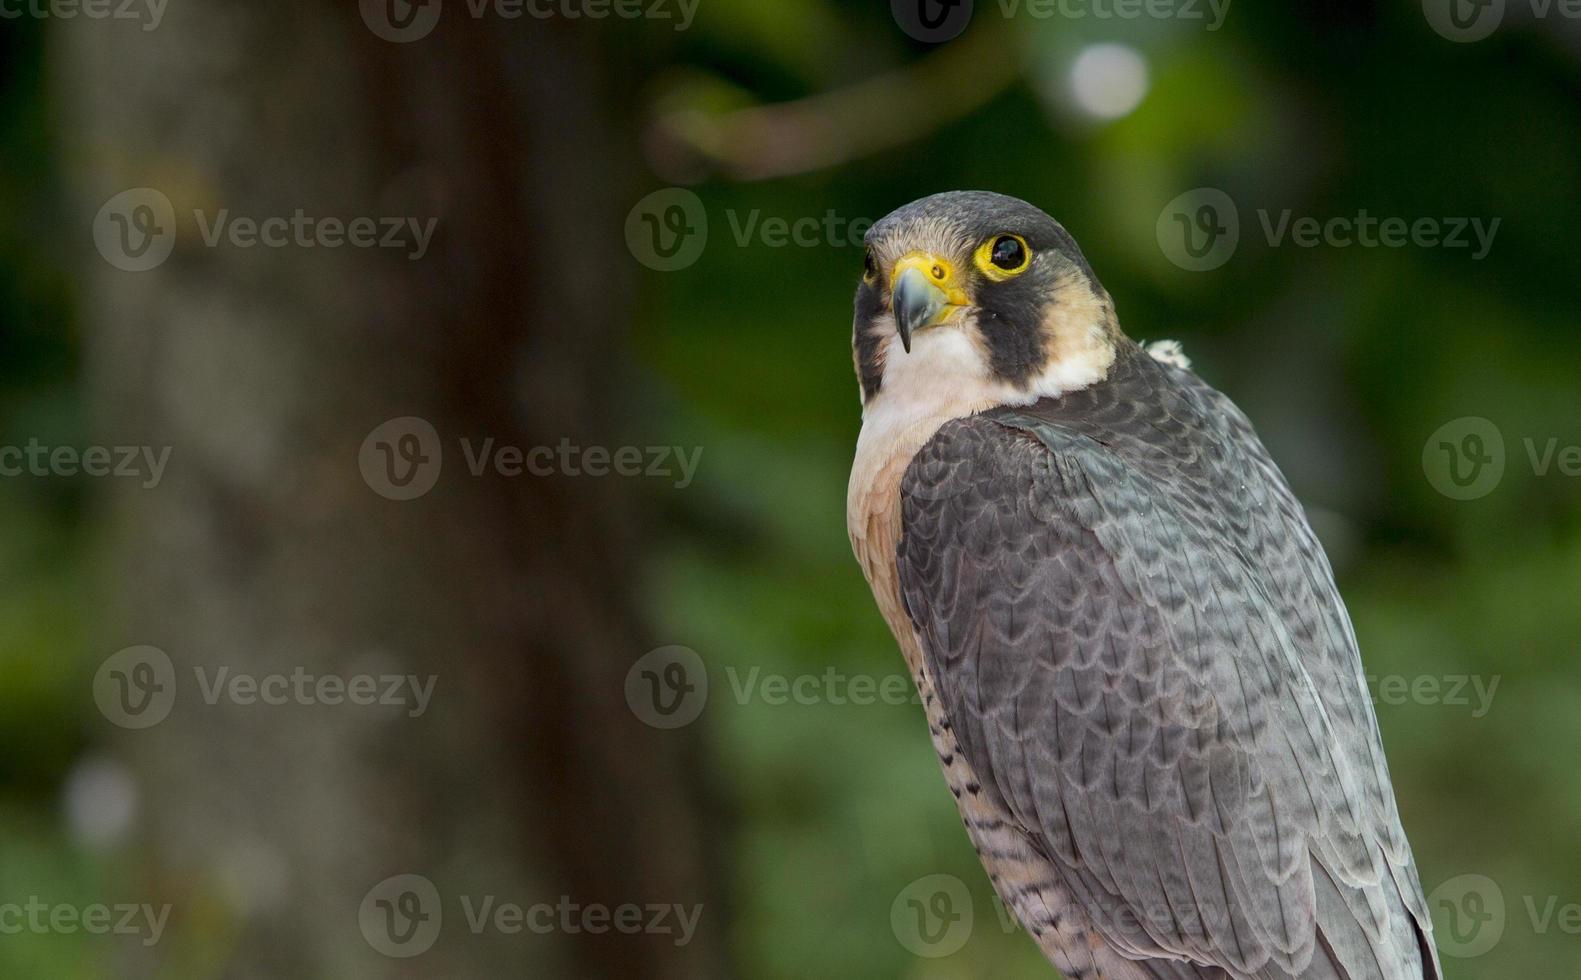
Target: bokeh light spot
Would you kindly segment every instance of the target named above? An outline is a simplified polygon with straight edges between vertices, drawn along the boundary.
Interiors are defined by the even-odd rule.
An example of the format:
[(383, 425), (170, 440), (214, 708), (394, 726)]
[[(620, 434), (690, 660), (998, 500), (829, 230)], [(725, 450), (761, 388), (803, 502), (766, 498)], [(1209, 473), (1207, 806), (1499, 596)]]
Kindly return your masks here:
[(1146, 95), (1149, 85), (1149, 73), (1145, 59), (1138, 51), (1126, 45), (1114, 43), (1098, 43), (1084, 48), (1073, 61), (1069, 79), (1071, 94), (1077, 107), (1091, 116), (1101, 119), (1118, 119), (1134, 111)]

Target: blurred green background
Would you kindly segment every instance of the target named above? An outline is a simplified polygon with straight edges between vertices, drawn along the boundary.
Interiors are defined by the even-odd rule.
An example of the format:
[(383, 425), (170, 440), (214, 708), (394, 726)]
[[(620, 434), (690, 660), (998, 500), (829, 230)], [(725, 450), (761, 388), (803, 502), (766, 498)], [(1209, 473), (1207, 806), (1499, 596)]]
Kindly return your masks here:
[[(690, 187), (708, 215), (708, 244), (690, 267), (659, 273), (625, 252), (597, 257), (633, 279), (637, 299), (624, 345), (635, 378), (631, 427), (668, 444), (705, 447), (696, 482), (684, 490), (645, 484), (639, 605), (657, 641), (694, 648), (709, 666), (711, 698), (697, 726), (708, 756), (729, 899), (718, 928), (735, 977), (966, 978), (1047, 975), (1030, 940), (1005, 926), (939, 774), (915, 704), (783, 703), (742, 689), (769, 676), (894, 678), (904, 669), (850, 553), (844, 526), (845, 481), (860, 418), (849, 348), (850, 300), (861, 266), (860, 247), (846, 239), (780, 246), (734, 233), (753, 218), (872, 220), (919, 196), (952, 188), (986, 188), (1029, 199), (1060, 219), (1082, 245), (1133, 339), (1180, 339), (1198, 372), (1248, 412), (1327, 543), (1372, 676), (1498, 683), (1488, 708), (1431, 697), (1377, 705), (1403, 816), (1428, 891), (1465, 874), (1491, 878), (1506, 902), (1502, 938), (1484, 955), (1444, 957), (1454, 980), (1581, 976), (1581, 938), (1542, 913), (1581, 902), (1581, 477), (1534, 465), (1528, 447), (1581, 445), (1581, 293), (1572, 269), (1581, 205), (1581, 37), (1578, 23), (1512, 3), (1498, 32), (1471, 44), (1441, 37), (1417, 2), (1232, 4), (1217, 31), (1186, 19), (1006, 16), (989, 0), (960, 39), (934, 46), (907, 37), (884, 4), (810, 0), (703, 0), (688, 31), (660, 23), (553, 25), (590, 34), (627, 100), (640, 170), (621, 209), (662, 187)], [(129, 777), (105, 759), (116, 737), (93, 710), (90, 678), (107, 651), (88, 629), (105, 585), (94, 489), (86, 480), (0, 478), (0, 900), (21, 900), (47, 886), (60, 901), (91, 901), (126, 878), (137, 849), (73, 810), (73, 792)], [(60, 187), (58, 147), (74, 121), (55, 104), (47, 53), (57, 24), (28, 17), (0, 23), (0, 445), (89, 443), (78, 269), (90, 216), (72, 209)], [(1272, 244), (1258, 214), (1500, 219), (1491, 250)], [(960, 950), (935, 958), (915, 956), (891, 928), (891, 906), (912, 881), (943, 872), (967, 884), (978, 923)], [(1217, 187), (1239, 207), (1240, 246), (1219, 268), (1195, 273), (1172, 264), (1159, 242), (1160, 215), (1182, 192)], [(1430, 435), (1465, 416), (1490, 419), (1506, 443), (1506, 474), (1489, 494), (1467, 501), (1439, 493), (1423, 464)], [(114, 976), (109, 939), (0, 935), (0, 977)], [(157, 976), (229, 975), (165, 964)]]

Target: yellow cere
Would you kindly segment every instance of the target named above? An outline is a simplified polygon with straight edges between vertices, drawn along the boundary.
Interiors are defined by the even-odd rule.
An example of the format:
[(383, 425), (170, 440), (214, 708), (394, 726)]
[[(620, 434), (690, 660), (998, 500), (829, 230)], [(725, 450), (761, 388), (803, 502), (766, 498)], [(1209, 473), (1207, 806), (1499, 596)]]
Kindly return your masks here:
[(945, 292), (948, 304), (954, 306), (969, 305), (969, 300), (964, 289), (962, 280), (949, 260), (933, 253), (918, 250), (910, 252), (897, 261), (891, 270), (889, 280), (891, 289), (905, 271), (911, 268), (919, 269), (929, 282)]

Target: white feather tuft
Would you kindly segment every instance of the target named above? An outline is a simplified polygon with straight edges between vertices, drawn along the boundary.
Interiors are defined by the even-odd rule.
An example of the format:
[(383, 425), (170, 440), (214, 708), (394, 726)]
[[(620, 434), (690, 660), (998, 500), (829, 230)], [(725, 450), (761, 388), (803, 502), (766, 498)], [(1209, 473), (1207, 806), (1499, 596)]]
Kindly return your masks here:
[(1145, 350), (1156, 360), (1165, 364), (1183, 369), (1189, 369), (1192, 363), (1184, 353), (1180, 342), (1172, 340), (1162, 340), (1145, 345)]

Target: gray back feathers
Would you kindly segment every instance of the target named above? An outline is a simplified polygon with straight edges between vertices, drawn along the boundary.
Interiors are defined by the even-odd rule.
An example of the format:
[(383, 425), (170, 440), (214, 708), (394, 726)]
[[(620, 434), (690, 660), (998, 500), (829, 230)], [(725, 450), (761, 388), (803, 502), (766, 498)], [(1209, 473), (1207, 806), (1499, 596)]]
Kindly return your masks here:
[(1127, 341), (1107, 382), (1025, 408), (1004, 408), (946, 424), (912, 461), (902, 485), (901, 590), (945, 710), (984, 788), (1043, 849), (1055, 873), (1091, 916), (1106, 943), (1160, 977), (1226, 977), (1238, 980), (1438, 980), (1423, 892), (1400, 823), (1352, 629), (1323, 554), (1296, 500), (1242, 413), (1187, 370), (1159, 364)]

